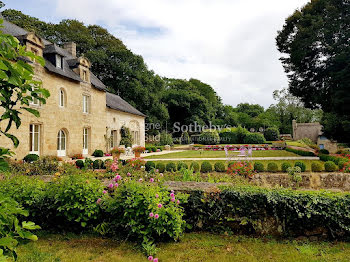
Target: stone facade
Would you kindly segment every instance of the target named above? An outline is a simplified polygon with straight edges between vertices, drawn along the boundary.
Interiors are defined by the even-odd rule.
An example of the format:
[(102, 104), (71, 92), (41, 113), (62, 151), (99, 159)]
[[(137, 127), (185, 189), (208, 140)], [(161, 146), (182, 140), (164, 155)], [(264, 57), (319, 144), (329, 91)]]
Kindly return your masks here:
[[(91, 155), (95, 149), (100, 149), (106, 152), (110, 150), (107, 139), (109, 130), (116, 130), (118, 139), (113, 146), (118, 146), (120, 139), (119, 129), (123, 125), (133, 128), (137, 133), (134, 144), (145, 145), (145, 117), (142, 113), (134, 114), (106, 107), (106, 96), (107, 92), (103, 84), (90, 71), (90, 62), (84, 57), (76, 58), (67, 54), (75, 55), (75, 43), (66, 44), (67, 51), (54, 45), (54, 51), (67, 56), (62, 56), (62, 68), (50, 63), (44, 52), (48, 53), (43, 40), (31, 32), (23, 36), (17, 37), (26, 45), (28, 50), (46, 58), (46, 66), (42, 67), (38, 64), (32, 62), (35, 72), (35, 78), (42, 81), (43, 87), (50, 91), (50, 96), (45, 104), (35, 103), (29, 106), (40, 111), (40, 117), (38, 118), (25, 111), (21, 116), (22, 123), (19, 129), (12, 127), (10, 133), (16, 136), (20, 142), (19, 148), (13, 148), (12, 142), (4, 136), (0, 136), (0, 147), (10, 148), (16, 153), (15, 158), (20, 159), (31, 152), (41, 155), (47, 155), (67, 157), (76, 154)], [(125, 101), (120, 98), (124, 103), (128, 105)], [(49, 43), (51, 49), (53, 44)], [(70, 67), (71, 63), (75, 67)]]

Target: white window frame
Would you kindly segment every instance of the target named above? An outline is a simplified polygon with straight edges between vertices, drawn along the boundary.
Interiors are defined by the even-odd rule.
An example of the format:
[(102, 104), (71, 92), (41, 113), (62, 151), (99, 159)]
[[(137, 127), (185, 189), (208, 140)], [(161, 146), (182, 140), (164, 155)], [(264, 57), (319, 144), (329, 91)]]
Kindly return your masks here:
[(56, 55), (56, 67), (62, 69), (62, 56), (61, 56), (57, 54)]
[[(40, 125), (38, 124), (30, 124), (29, 131), (29, 137), (30, 141), (29, 146), (30, 144), (29, 153), (31, 154), (35, 154), (40, 155)], [(36, 146), (35, 140), (35, 136), (37, 133), (37, 144)], [(37, 127), (37, 131), (35, 130)]]
[(65, 100), (66, 96), (65, 91), (62, 89), (60, 89), (59, 94), (59, 106), (61, 107), (65, 107), (66, 105), (65, 106), (66, 102), (65, 104), (66, 100), (65, 102), (66, 98)]
[[(57, 156), (61, 157), (65, 157), (66, 156), (67, 146), (67, 133), (62, 129), (58, 131), (57, 138)], [(62, 143), (63, 140), (64, 144)], [(63, 146), (64, 145), (64, 148)]]
[(110, 144), (110, 148), (112, 149), (117, 146), (118, 134), (118, 130), (112, 130), (111, 133)]
[(83, 113), (88, 114), (90, 113), (90, 96), (86, 95), (83, 95)]
[(81, 154), (85, 155), (88, 155), (89, 149), (89, 128), (84, 128), (83, 131), (83, 153)]

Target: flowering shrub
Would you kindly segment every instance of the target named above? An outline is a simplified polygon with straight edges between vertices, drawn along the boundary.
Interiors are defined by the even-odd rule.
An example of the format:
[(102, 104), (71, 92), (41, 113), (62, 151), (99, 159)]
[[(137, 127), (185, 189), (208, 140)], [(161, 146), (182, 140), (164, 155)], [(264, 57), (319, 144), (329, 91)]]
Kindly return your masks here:
[(113, 154), (120, 154), (125, 153), (125, 148), (122, 148), (116, 147), (112, 149), (111, 152)]
[(164, 239), (169, 239), (178, 240), (182, 234), (186, 223), (183, 219), (183, 208), (179, 205), (187, 200), (187, 196), (183, 194), (177, 194), (170, 192), (154, 183), (145, 183), (132, 180), (128, 180), (119, 184), (117, 188), (115, 186), (111, 197), (100, 203), (106, 215), (106, 222), (109, 226), (109, 233), (115, 233), (119, 235), (124, 233), (137, 239), (143, 246), (146, 250), (148, 256), (154, 256), (155, 254), (153, 243)]
[(342, 172), (349, 173), (350, 173), (350, 163), (347, 164), (347, 166), (346, 164), (342, 170)]
[(228, 168), (227, 173), (233, 175), (238, 175), (250, 178), (252, 178), (255, 173), (254, 168), (254, 167), (252, 164), (252, 163), (245, 161), (237, 161), (239, 162), (234, 162), (229, 164)]
[(145, 151), (146, 150), (145, 147), (139, 146), (134, 147), (132, 148), (133, 152), (140, 152), (141, 153)]
[(137, 170), (139, 170), (143, 167), (145, 166), (146, 161), (141, 158), (135, 158), (131, 159), (127, 161), (127, 165)]
[(85, 158), (81, 155), (83, 154), (74, 154), (73, 156), (72, 154), (72, 158), (71, 156), (72, 160), (80, 159), (84, 159)]

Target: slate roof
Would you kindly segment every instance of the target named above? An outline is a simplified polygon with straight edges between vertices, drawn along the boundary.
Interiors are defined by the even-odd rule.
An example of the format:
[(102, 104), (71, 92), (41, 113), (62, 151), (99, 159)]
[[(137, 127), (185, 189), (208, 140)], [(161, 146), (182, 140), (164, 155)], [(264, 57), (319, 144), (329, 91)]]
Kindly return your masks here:
[(146, 117), (146, 115), (145, 115), (136, 109), (127, 102), (120, 97), (120, 96), (107, 92), (106, 93), (106, 106), (112, 109), (119, 110), (119, 111), (126, 112), (132, 114), (141, 116)]
[[(81, 82), (82, 80), (79, 75), (75, 73), (72, 69), (77, 66), (78, 60), (77, 58), (72, 56), (68, 51), (44, 39), (43, 38), (43, 42), (45, 46), (44, 51), (44, 56), (50, 54), (58, 54), (64, 57), (62, 66), (64, 68), (58, 68), (54, 65), (47, 59), (45, 59), (45, 68), (50, 72), (54, 73), (72, 80)], [(90, 80), (92, 85), (97, 89), (106, 92), (106, 106), (112, 109), (132, 114), (141, 116), (146, 117), (146, 116), (120, 97), (120, 96), (107, 92), (107, 88), (90, 70)], [(4, 20), (3, 24), (3, 28), (0, 29), (3, 33), (12, 35), (20, 39), (29, 32), (24, 29), (17, 26), (5, 20)], [(1, 12), (0, 14), (0, 18), (2, 18)]]

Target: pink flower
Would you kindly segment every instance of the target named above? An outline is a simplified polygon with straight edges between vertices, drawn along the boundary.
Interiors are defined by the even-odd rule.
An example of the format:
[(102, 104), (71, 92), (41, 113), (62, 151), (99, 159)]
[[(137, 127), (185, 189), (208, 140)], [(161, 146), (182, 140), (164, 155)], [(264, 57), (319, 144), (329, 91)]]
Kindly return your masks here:
[(129, 173), (128, 171), (127, 176), (129, 176), (130, 178), (131, 174), (130, 171)]
[(171, 193), (174, 193), (174, 190), (171, 190)]
[(163, 173), (158, 174), (162, 177), (163, 177)]
[(149, 256), (148, 259), (149, 261), (153, 261), (153, 256)]
[(158, 173), (159, 171), (159, 169), (156, 169), (155, 172)]
[(154, 216), (155, 219), (158, 219), (159, 217), (158, 213), (157, 215), (156, 213)]
[(176, 196), (174, 195), (176, 194), (172, 193), (169, 195), (173, 198)]
[(177, 204), (180, 204), (180, 202), (181, 201), (177, 200)]
[(141, 178), (140, 177), (139, 182), (142, 182), (144, 180)]
[(153, 261), (154, 262), (158, 262), (158, 258), (154, 258)]
[(159, 198), (159, 195), (157, 194), (154, 196), (157, 198)]
[(118, 187), (120, 185), (117, 183), (113, 186)]
[(108, 187), (111, 188), (115, 187), (114, 186), (113, 183), (110, 183)]
[(105, 190), (103, 190), (103, 194), (106, 194), (108, 192)]
[(115, 181), (121, 180), (121, 177), (118, 173), (115, 178)]
[(103, 200), (100, 198), (95, 202), (98, 204)]
[(149, 214), (149, 217), (153, 217), (154, 215), (151, 211)]
[(171, 198), (171, 201), (174, 202), (175, 200), (175, 198)]
[(162, 208), (162, 204), (160, 202), (158, 205), (158, 208)]
[(152, 178), (150, 178), (150, 182), (154, 182), (154, 179)]

